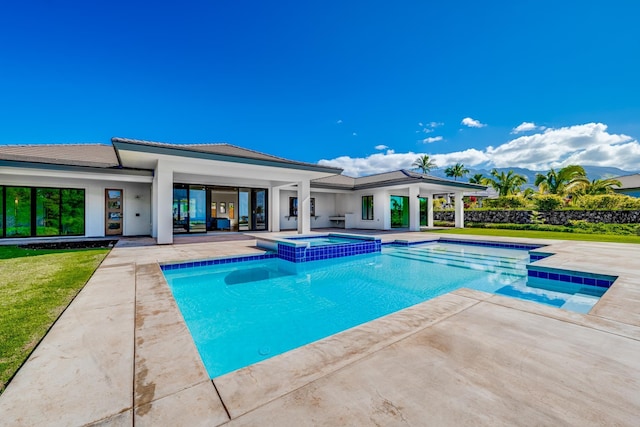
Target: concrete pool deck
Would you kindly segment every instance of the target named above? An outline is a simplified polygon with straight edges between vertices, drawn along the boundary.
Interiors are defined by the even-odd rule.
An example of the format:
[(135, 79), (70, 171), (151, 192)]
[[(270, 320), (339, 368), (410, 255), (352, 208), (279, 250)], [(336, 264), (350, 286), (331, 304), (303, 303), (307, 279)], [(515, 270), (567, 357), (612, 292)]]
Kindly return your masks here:
[(262, 252), (252, 239), (222, 242), (193, 238), (177, 239), (174, 245), (155, 246), (150, 239), (124, 239), (114, 248), (79, 295), (65, 311), (0, 396), (0, 425), (115, 425), (210, 425), (248, 426), (261, 425), (637, 425), (640, 415), (640, 245), (413, 233), (380, 234), (383, 242), (398, 239), (415, 241), (451, 237), (458, 239), (549, 244), (543, 251), (556, 254), (540, 261), (536, 265), (619, 276), (613, 286), (587, 315), (466, 289), (461, 289), (210, 381), (157, 263)]

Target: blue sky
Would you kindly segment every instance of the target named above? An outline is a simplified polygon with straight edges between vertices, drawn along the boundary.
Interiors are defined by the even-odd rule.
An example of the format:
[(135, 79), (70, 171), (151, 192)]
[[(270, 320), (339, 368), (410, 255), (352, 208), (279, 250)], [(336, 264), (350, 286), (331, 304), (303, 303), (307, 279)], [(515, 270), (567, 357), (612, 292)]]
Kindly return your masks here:
[(459, 161), (471, 167), (520, 166), (543, 170), (572, 162), (640, 170), (640, 24), (639, 1), (401, 1), (281, 1), (85, 2), (26, 1), (5, 3), (0, 19), (0, 144), (107, 142), (114, 136), (178, 143), (225, 142), (289, 158), (343, 167), (352, 176), (409, 166), (419, 153), (431, 154), (441, 168)]

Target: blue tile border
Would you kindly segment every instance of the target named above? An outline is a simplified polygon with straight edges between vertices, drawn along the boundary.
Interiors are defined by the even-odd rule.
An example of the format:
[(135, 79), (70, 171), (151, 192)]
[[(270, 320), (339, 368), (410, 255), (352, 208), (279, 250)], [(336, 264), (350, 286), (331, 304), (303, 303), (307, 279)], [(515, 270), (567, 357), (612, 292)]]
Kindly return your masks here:
[(277, 258), (277, 254), (273, 252), (268, 252), (260, 255), (250, 255), (231, 257), (220, 258), (205, 260), (174, 263), (161, 264), (160, 267), (162, 271), (166, 271), (173, 270), (196, 267), (234, 263), (268, 259)]
[(211, 259), (207, 260), (172, 263), (160, 264), (161, 270), (165, 271), (195, 267), (235, 263), (249, 261), (277, 258), (296, 263), (371, 253), (380, 252), (382, 244), (380, 239), (369, 239), (354, 243), (349, 243), (334, 245), (310, 247), (292, 244), (288, 242), (278, 242), (277, 248), (277, 252), (269, 252), (259, 255), (249, 255)]
[(542, 252), (536, 251), (532, 251), (529, 253), (530, 257), (530, 262), (532, 262), (547, 258), (548, 257), (554, 255), (553, 253)]
[(608, 275), (566, 270), (528, 265), (527, 270), (528, 277), (560, 281), (577, 284), (608, 288), (614, 283), (617, 277)]
[(322, 260), (333, 258), (363, 254), (381, 252), (381, 241), (377, 239), (375, 240), (366, 240), (361, 242), (322, 246), (290, 246), (286, 244), (278, 243), (278, 258), (280, 258), (295, 263)]

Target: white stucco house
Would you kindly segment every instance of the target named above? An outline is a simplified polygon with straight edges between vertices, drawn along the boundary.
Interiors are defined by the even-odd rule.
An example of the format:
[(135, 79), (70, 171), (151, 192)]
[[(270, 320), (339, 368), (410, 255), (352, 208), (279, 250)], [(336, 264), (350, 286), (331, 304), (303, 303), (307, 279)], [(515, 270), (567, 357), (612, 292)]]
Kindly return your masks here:
[(432, 200), (435, 194), (456, 194), (456, 227), (464, 225), (462, 196), (464, 192), (484, 190), (484, 186), (439, 178), (404, 170), (357, 178), (341, 175), (341, 169), (290, 160), (226, 144), (169, 144), (113, 137), (111, 144), (0, 145), (0, 203), (2, 207), (0, 239), (39, 237), (82, 236), (87, 237), (151, 235), (160, 244), (171, 244), (175, 234), (225, 231), (296, 230), (300, 233), (327, 227), (388, 230), (398, 228), (417, 231), (422, 226), (433, 227)]

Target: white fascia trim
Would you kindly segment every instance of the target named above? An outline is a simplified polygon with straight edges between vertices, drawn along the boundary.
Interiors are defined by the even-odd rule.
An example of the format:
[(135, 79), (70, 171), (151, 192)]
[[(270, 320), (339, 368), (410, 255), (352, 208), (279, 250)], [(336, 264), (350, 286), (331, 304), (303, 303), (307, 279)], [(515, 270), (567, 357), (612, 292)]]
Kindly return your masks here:
[(4, 167), (0, 167), (0, 175), (5, 174), (15, 176), (48, 177), (77, 179), (86, 180), (109, 181), (115, 181), (137, 183), (152, 183), (153, 177), (151, 176), (102, 173), (79, 172), (59, 171), (50, 170)]

